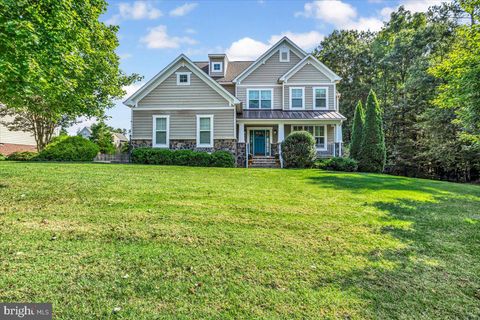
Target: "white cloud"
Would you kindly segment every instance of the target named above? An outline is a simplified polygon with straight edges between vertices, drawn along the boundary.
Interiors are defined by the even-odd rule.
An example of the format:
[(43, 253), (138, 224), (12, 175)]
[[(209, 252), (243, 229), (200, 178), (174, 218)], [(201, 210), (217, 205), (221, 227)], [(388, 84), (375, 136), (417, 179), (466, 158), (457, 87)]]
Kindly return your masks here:
[(122, 60), (128, 59), (132, 57), (132, 54), (128, 53), (121, 53), (123, 54), (118, 54), (119, 58)]
[(187, 14), (193, 10), (199, 4), (195, 3), (185, 3), (185, 4), (174, 9), (169, 12), (170, 16), (178, 17), (179, 16), (183, 16)]
[(104, 22), (108, 25), (118, 25), (121, 20), (140, 20), (147, 19), (151, 20), (159, 18), (163, 15), (162, 11), (156, 8), (150, 3), (143, 1), (136, 1), (132, 3), (123, 2), (118, 5), (119, 13), (112, 16)]
[(164, 14), (158, 9), (154, 7), (151, 3), (143, 1), (136, 1), (132, 3), (119, 3), (119, 13), (122, 18), (127, 19), (137, 20), (146, 19), (156, 19)]
[(295, 13), (295, 16), (303, 16), (309, 18), (314, 18), (332, 24), (338, 27), (350, 23), (357, 16), (357, 12), (355, 8), (351, 5), (347, 3), (343, 2), (339, 0), (334, 0), (330, 1), (316, 1), (304, 4), (304, 11)]
[(148, 34), (140, 40), (143, 44), (144, 42), (148, 48), (162, 49), (175, 48), (181, 47), (179, 45), (186, 44), (193, 45), (197, 43), (197, 41), (187, 36), (183, 37), (169, 36), (167, 32), (167, 27), (164, 25), (160, 25), (150, 29)]
[(185, 33), (190, 34), (196, 34), (197, 32), (195, 29), (191, 28), (187, 28), (186, 30), (185, 28)]
[(245, 37), (232, 43), (226, 51), (227, 56), (232, 60), (254, 60), (270, 48), (274, 44), (280, 40), (285, 35), (302, 48), (306, 50), (315, 48), (325, 36), (316, 31), (309, 31), (311, 32), (301, 33), (285, 32), (280, 34), (271, 36), (267, 43), (262, 42), (249, 37)]
[(446, 2), (443, 0), (424, 0), (420, 1), (416, 0), (402, 0), (404, 1), (400, 1), (400, 5), (402, 5), (408, 10), (414, 12), (425, 12), (427, 11), (429, 7), (439, 5), (443, 2)]
[(380, 30), (383, 24), (381, 20), (376, 17), (358, 17), (357, 9), (350, 4), (337, 0), (330, 1), (315, 1), (304, 4), (304, 11), (294, 13), (296, 17), (300, 17), (313, 18), (332, 25), (336, 28), (341, 29), (349, 29), (377, 31)]

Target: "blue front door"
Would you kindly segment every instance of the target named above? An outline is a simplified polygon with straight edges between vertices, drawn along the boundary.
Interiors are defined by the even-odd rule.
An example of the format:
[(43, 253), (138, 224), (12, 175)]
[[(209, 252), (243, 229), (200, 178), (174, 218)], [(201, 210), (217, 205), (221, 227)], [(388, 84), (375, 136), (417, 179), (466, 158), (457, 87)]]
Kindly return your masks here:
[(254, 155), (265, 156), (266, 154), (266, 138), (267, 130), (254, 130), (252, 131), (253, 137), (253, 143)]

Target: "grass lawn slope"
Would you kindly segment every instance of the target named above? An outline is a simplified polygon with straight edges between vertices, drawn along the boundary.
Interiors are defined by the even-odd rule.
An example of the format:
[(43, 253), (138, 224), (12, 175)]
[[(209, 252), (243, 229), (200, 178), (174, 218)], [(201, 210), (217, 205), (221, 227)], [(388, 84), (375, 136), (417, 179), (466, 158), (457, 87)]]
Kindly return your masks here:
[(383, 175), (333, 173), (314, 170), (259, 170), (121, 165), (0, 162), (0, 302), (52, 302), (56, 319), (165, 319), (312, 318), (341, 319), (470, 319), (480, 318), (480, 187)]

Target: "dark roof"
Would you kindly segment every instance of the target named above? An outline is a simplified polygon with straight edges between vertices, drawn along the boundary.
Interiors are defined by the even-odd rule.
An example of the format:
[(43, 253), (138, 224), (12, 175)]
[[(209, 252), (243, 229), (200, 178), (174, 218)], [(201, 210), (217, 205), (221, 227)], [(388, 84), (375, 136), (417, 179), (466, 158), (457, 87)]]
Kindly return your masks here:
[(307, 119), (316, 120), (343, 120), (347, 119), (339, 112), (327, 110), (318, 111), (320, 110), (310, 111), (294, 111), (272, 110), (243, 110), (243, 113), (237, 115), (237, 118), (242, 119), (282, 119), (309, 120)]
[[(214, 80), (220, 83), (229, 83), (235, 78), (242, 72), (251, 65), (254, 61), (229, 61), (227, 66), (226, 75), (223, 77), (212, 77)], [(203, 62), (194, 62), (199, 68), (207, 74), (208, 74), (208, 64), (210, 64), (206, 61), (201, 61)]]

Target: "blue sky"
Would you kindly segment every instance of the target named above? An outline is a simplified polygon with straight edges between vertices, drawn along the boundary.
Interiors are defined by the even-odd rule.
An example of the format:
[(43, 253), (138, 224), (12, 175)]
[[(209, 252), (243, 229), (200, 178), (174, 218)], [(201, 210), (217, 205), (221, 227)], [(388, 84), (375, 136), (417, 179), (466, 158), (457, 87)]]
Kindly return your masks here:
[[(184, 53), (193, 60), (207, 60), (207, 53), (227, 53), (230, 60), (253, 60), (285, 34), (308, 52), (315, 48), (322, 39), (336, 29), (378, 30), (394, 9), (401, 5), (412, 11), (426, 11), (430, 5), (440, 4), (441, 0), (376, 0), (354, 1), (333, 0), (323, 1), (271, 1), (267, 0), (239, 1), (128, 1), (116, 0), (109, 2), (108, 12), (101, 18), (105, 23), (120, 25), (119, 37), (120, 45), (117, 52), (121, 58), (121, 69), (128, 73), (137, 73), (144, 76), (144, 80), (126, 88), (127, 96), (131, 94), (180, 54)], [(119, 101), (107, 113), (110, 118), (107, 122), (114, 127), (130, 129), (130, 110)], [(86, 119), (69, 130), (73, 134), (80, 128), (95, 122), (95, 119)]]

